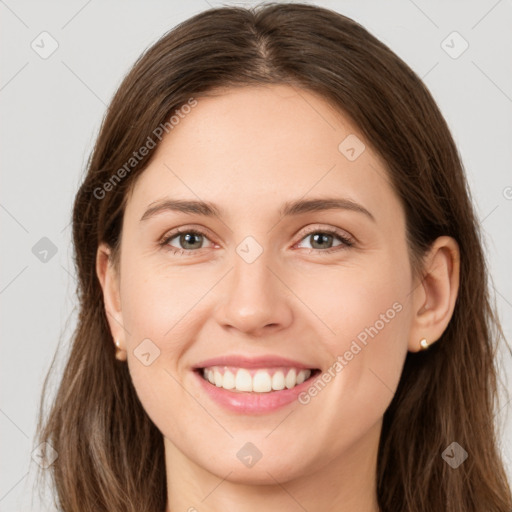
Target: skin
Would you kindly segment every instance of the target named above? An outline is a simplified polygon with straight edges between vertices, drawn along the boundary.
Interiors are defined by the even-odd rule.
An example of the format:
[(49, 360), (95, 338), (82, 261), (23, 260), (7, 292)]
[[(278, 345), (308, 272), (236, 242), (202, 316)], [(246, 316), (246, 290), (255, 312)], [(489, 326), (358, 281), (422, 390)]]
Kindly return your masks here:
[[(118, 339), (141, 403), (164, 437), (168, 490), (167, 511), (202, 511), (318, 510), (344, 512), (377, 511), (375, 476), (378, 445), (383, 415), (397, 387), (407, 351), (419, 351), (421, 337), (435, 343), (445, 329), (452, 315), (458, 287), (459, 259), (457, 243), (449, 237), (440, 237), (425, 256), (421, 277), (412, 272), (405, 235), (405, 214), (381, 161), (357, 127), (317, 95), (282, 85), (222, 89), (216, 94), (198, 98), (198, 105), (165, 137), (129, 195), (124, 216), (119, 273), (111, 263), (110, 249), (102, 243), (97, 253), (97, 273), (103, 289), (107, 315), (114, 340)], [(295, 402), (275, 412), (249, 416), (225, 410), (206, 396), (190, 369), (204, 359), (226, 354), (258, 355), (271, 354), (295, 359), (326, 372), (365, 327), (372, 326), (396, 302), (402, 308), (306, 406)], [(375, 218), (350, 210), (327, 210), (280, 218), (278, 209), (288, 200), (333, 197), (348, 198), (365, 207)], [(210, 201), (224, 210), (220, 218), (168, 211), (140, 221), (150, 204), (166, 197)], [(157, 244), (159, 240), (177, 227), (202, 229), (206, 232), (185, 255), (176, 255)], [(304, 231), (306, 227), (333, 228), (355, 241), (349, 248), (335, 237), (319, 244)], [(249, 265), (235, 249), (249, 235), (264, 249), (261, 255)], [(337, 147), (349, 134), (356, 134), (366, 149), (352, 162)], [(161, 353), (149, 366), (143, 365), (133, 352), (148, 337)], [(262, 458), (249, 469), (235, 455), (249, 441), (262, 453)], [(177, 236), (167, 243), (177, 249), (187, 249)]]

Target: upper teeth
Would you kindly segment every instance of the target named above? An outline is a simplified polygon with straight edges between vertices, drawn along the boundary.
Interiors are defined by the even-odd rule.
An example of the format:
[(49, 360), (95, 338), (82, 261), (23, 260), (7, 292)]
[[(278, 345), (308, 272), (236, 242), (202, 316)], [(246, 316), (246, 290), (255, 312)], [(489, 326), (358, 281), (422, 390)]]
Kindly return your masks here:
[(250, 370), (242, 368), (212, 367), (203, 369), (203, 377), (215, 386), (225, 388), (223, 389), (250, 392), (257, 392), (259, 393), (282, 390), (286, 387), (290, 389), (303, 382), (311, 376), (311, 370), (298, 369), (294, 368), (288, 369), (260, 369)]

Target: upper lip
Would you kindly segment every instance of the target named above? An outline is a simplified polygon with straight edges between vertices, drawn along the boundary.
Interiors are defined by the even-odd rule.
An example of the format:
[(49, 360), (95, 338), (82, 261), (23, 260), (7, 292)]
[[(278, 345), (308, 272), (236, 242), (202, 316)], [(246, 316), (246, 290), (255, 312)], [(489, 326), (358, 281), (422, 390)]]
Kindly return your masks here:
[(196, 369), (217, 366), (230, 366), (244, 368), (260, 368), (283, 367), (289, 367), (301, 369), (315, 369), (312, 365), (305, 364), (294, 360), (273, 355), (266, 355), (255, 357), (250, 357), (239, 355), (225, 355), (201, 361), (193, 367)]

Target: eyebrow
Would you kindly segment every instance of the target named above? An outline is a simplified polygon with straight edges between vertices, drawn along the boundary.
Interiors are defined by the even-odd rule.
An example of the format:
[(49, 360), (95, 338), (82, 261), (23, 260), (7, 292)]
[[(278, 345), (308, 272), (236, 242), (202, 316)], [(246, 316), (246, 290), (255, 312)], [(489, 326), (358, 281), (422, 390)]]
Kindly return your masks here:
[[(315, 198), (306, 200), (301, 199), (284, 203), (279, 212), (281, 217), (293, 216), (311, 212), (316, 212), (330, 210), (347, 210), (362, 213), (375, 222), (375, 217), (363, 206), (347, 198)], [(208, 217), (220, 217), (224, 214), (223, 210), (213, 203), (209, 202), (192, 200), (183, 200), (168, 198), (151, 203), (139, 221), (143, 221), (163, 212), (171, 211), (189, 214), (195, 214)]]

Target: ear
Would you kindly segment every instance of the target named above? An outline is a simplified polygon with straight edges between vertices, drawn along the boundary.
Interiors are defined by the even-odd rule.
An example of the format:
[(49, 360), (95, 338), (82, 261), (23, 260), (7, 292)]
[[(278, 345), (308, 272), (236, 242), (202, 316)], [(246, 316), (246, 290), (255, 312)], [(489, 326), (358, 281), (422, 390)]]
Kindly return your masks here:
[(126, 353), (123, 349), (125, 342), (125, 331), (123, 325), (118, 272), (116, 270), (112, 262), (112, 254), (111, 249), (106, 243), (101, 243), (98, 248), (96, 258), (96, 272), (102, 288), (106, 316), (114, 342), (119, 341), (119, 348), (116, 357), (121, 360), (126, 360)]
[(409, 343), (408, 347), (410, 352), (416, 352), (421, 349), (420, 340), (425, 338), (430, 346), (439, 339), (447, 327), (453, 313), (459, 288), (460, 252), (457, 242), (452, 238), (447, 236), (443, 236), (436, 239), (424, 259), (422, 276), (415, 285), (413, 293), (413, 316)]

